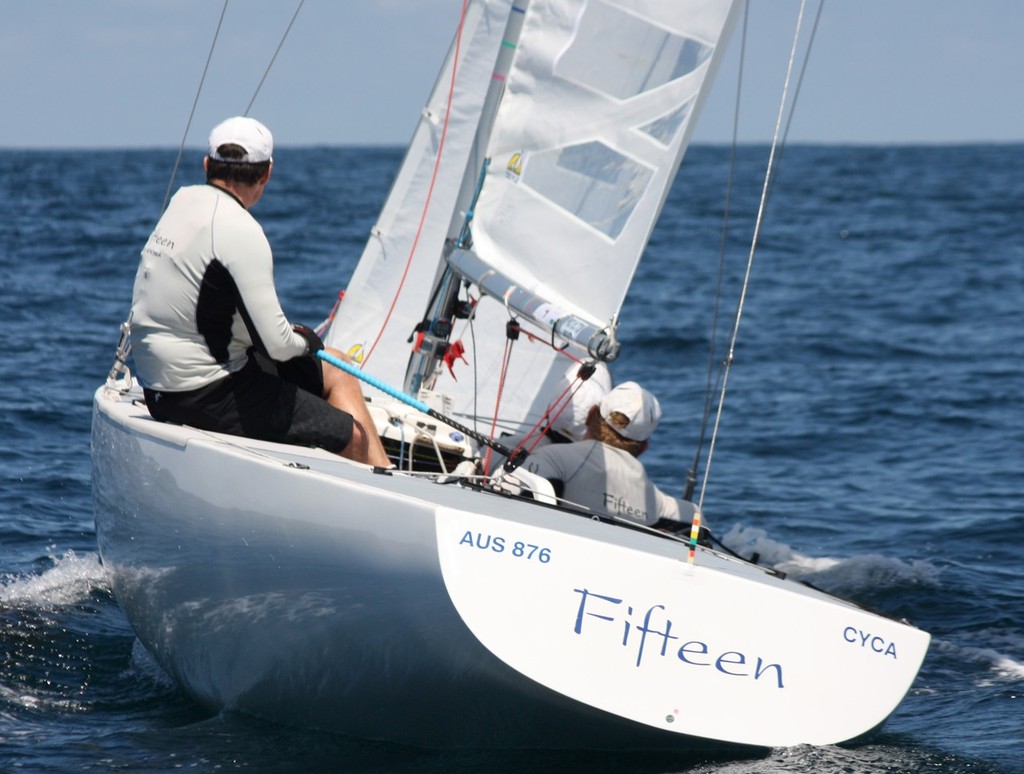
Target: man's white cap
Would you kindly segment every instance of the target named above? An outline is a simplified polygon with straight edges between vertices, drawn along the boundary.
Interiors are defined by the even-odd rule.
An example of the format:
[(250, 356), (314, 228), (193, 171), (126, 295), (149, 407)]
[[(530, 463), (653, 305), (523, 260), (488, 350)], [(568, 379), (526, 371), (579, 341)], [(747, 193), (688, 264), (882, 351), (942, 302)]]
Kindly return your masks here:
[[(645, 441), (652, 435), (662, 415), (661, 407), (656, 397), (635, 382), (630, 381), (617, 386), (602, 399), (600, 405), (601, 417), (620, 435), (633, 441)], [(608, 421), (614, 412), (622, 413), (629, 421), (626, 427), (621, 427)]]
[[(272, 161), (273, 141), (271, 132), (262, 124), (253, 118), (238, 116), (227, 119), (214, 127), (209, 136), (209, 156), (214, 160), (239, 163), (244, 162), (254, 163)], [(245, 157), (238, 159), (225, 159), (220, 157), (217, 152), (220, 147), (227, 144), (238, 145), (246, 151)]]
[[(583, 440), (586, 430), (586, 420), (591, 408), (599, 403), (611, 388), (611, 376), (607, 366), (601, 362), (597, 362), (595, 371), (587, 380), (580, 382), (577, 389), (571, 393), (567, 404), (551, 425), (551, 429), (564, 435), (574, 441)], [(565, 372), (556, 389), (559, 394), (576, 383), (581, 364), (573, 363)]]

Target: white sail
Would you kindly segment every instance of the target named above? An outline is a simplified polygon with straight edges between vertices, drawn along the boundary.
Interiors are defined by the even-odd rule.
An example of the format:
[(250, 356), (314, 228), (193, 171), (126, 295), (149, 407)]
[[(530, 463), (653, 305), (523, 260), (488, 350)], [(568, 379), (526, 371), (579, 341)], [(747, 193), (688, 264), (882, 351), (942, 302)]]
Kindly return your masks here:
[(401, 167), (325, 339), (326, 345), (346, 352), (376, 377), (401, 386), (411, 348), (407, 340), (424, 313), (436, 275), (450, 221), (455, 211), (465, 169), (469, 166), (480, 118), (513, 0), (469, 2), (461, 28), (449, 51), (422, 114)]
[(607, 325), (620, 307), (689, 140), (713, 67), (718, 44), (729, 25), (731, 2), (670, 0), (623, 3), (575, 0), (550, 0), (531, 6), (488, 151), (492, 163), (477, 207), (473, 230), (475, 250), (483, 260), (521, 286), (597, 324)]
[[(702, 739), (770, 747), (847, 742), (880, 726), (910, 688), (928, 648), (929, 634), (735, 556), (554, 499), (552, 484), (519, 471), (518, 482), (469, 475), (477, 450), (438, 413), (488, 416), (500, 389), (504, 426), (536, 416), (545, 401), (542, 383), (565, 370), (552, 345), (614, 349), (613, 324), (688, 140), (734, 12), (722, 0), (490, 0), (473, 0), (327, 342), (362, 359), (366, 374), (396, 385), (406, 376), (442, 374), (420, 407), (374, 398), (370, 414), (397, 449), (395, 470), (366, 466), (327, 451), (152, 421), (139, 385), (112, 377), (95, 393), (91, 447), (97, 542), (113, 591), (140, 641), (182, 688), (206, 706), (376, 740), (443, 749), (701, 750)], [(456, 323), (470, 361), (452, 378), (434, 357), (447, 345), (445, 317), (464, 310), (444, 287), (481, 297), (472, 328)], [(512, 316), (540, 335), (520, 338), (506, 374), (502, 366), (506, 321)], [(429, 343), (410, 358), (406, 337), (436, 307), (442, 325), (432, 325)]]
[[(442, 389), (456, 395), (456, 410), (467, 415), (493, 406), (499, 378), (505, 320), (512, 314), (535, 321), (542, 336), (549, 339), (558, 321), (570, 320), (572, 330), (588, 329), (580, 344), (586, 345), (591, 329), (609, 327), (618, 313), (691, 136), (737, 11), (732, 0), (638, 0), (629, 3), (604, 0), (535, 0), (530, 3), (486, 153), (490, 163), (472, 222), (472, 256), (456, 252), (451, 263), (471, 283), (502, 288), (491, 292), (502, 300), (481, 302), (475, 329), (477, 383), (442, 381)], [(521, 347), (506, 379), (500, 414), (508, 421), (536, 420), (545, 407), (536, 387), (561, 372), (567, 363), (535, 347)], [(512, 303), (517, 294), (529, 303)]]
[[(611, 329), (682, 157), (734, 16), (732, 0), (526, 0), (477, 1), (469, 3), (464, 24), (443, 66), (397, 178), (326, 338), (327, 344), (347, 352), (372, 375), (392, 385), (407, 385), (406, 368), (412, 349), (408, 338), (427, 312), (447, 240), (457, 235), (466, 210), (473, 203), (472, 252), (455, 251), (451, 265), (475, 286), (474, 296), (489, 294), (477, 307), (472, 335), (457, 325), (453, 340), (463, 336), (469, 365), (459, 364), (454, 376), (441, 369), (435, 388), (452, 396), (454, 412), (463, 417), (490, 417), (501, 393), (500, 416), (505, 427), (537, 420), (546, 406), (544, 383), (556, 380), (568, 363), (543, 343), (519, 344), (507, 373), (501, 367), (508, 317), (536, 321), (541, 336), (560, 346), (570, 330), (585, 348), (595, 330)], [(485, 157), (489, 164), (477, 202), (471, 199)], [(508, 65), (499, 60), (515, 51)]]

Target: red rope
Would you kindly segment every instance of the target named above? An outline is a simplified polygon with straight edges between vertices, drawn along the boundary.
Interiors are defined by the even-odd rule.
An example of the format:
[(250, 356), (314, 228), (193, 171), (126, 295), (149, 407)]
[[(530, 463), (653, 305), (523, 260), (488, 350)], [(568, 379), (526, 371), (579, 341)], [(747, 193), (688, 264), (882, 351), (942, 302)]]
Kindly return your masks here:
[[(490, 441), (494, 440), (497, 423), (500, 412), (499, 410), (511, 355), (512, 343), (512, 339), (507, 339), (505, 345), (501, 370), (497, 392), (494, 413), (490, 433)], [(492, 455), (494, 450), (489, 446), (484, 461), (483, 469), (486, 471), (490, 469)]]
[[(513, 456), (525, 448), (528, 453), (533, 452), (537, 446), (571, 402), (573, 398), (583, 384), (584, 380), (577, 376), (558, 396), (548, 407), (545, 412), (535, 425), (531, 428), (513, 450)], [(498, 417), (498, 408), (507, 371), (507, 361), (503, 366), (495, 412), (492, 422), (490, 437), (493, 441)], [(489, 446), (484, 462), (484, 470), (490, 470), (492, 450)], [(582, 362), (566, 353), (562, 353), (577, 362)]]
[[(536, 438), (530, 446), (527, 451), (532, 452), (543, 437), (551, 428), (571, 402), (576, 393), (584, 382), (577, 377), (570, 385), (566, 387), (528, 434), (522, 445), (526, 442), (533, 433), (543, 426), (542, 432), (538, 433)], [(557, 406), (557, 411), (552, 410)]]
[(431, 179), (415, 237), (398, 287), (378, 334), (363, 359), (362, 366), (365, 366), (380, 340), (387, 326), (404, 286), (424, 225), (431, 200), (443, 153), (456, 80), (461, 40), (469, 0), (463, 0), (461, 13), (456, 35), (455, 46), (449, 92), (446, 105), (445, 115)]
[(344, 296), (346, 290), (341, 290), (328, 315), (314, 330), (319, 336), (323, 337), (327, 329), (334, 320), (336, 316), (337, 311)]
[[(528, 452), (532, 452), (547, 433), (552, 425), (568, 405), (575, 392), (573, 388), (575, 382), (564, 389), (556, 399), (548, 407), (545, 412), (535, 425), (529, 430), (513, 451), (517, 452), (525, 448)], [(572, 395), (566, 396), (572, 389)], [(557, 411), (553, 410), (557, 407)]]

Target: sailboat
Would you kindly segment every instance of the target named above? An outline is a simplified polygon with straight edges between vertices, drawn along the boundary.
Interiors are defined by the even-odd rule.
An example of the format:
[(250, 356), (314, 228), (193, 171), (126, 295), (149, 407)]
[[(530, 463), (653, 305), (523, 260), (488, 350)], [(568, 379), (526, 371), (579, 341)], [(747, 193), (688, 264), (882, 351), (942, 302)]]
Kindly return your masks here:
[[(366, 389), (369, 409), (397, 467), (385, 470), (348, 461), (323, 450), (252, 440), (153, 421), (124, 361), (95, 392), (91, 450), (97, 538), (113, 591), (140, 641), (175, 681), (202, 705), (360, 737), (438, 748), (680, 749), (714, 743), (767, 747), (843, 743), (878, 728), (907, 695), (929, 646), (927, 633), (707, 544), (696, 528), (680, 537), (560, 502), (546, 482), (519, 469), (484, 477), (477, 463), (497, 437), (542, 423), (552, 389), (565, 370), (567, 353), (582, 361), (612, 360), (621, 348), (615, 334), (619, 310), (688, 143), (742, 3), (708, 0), (470, 0), (393, 185), (341, 302), (323, 329), (326, 344), (349, 354), (355, 370), (380, 389)], [(459, 332), (471, 328), (474, 345), (462, 353)]]

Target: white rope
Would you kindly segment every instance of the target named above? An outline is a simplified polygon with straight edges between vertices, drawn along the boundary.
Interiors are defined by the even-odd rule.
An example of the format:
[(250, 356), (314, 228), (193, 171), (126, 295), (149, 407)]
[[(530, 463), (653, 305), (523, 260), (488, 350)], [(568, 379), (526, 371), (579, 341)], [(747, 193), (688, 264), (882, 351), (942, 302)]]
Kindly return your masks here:
[(807, 0), (802, 0), (798, 16), (773, 138), (747, 263), (728, 351), (726, 358), (718, 404), (696, 513), (695, 519), (699, 519), (707, 486), (711, 464), (723, 410), (729, 372), (733, 363), (735, 348), (754, 258), (766, 206), (768, 192), (774, 169), (774, 164), (786, 103), (800, 36), (800, 31)]
[(300, 0), (292, 17), (280, 41), (257, 86), (243, 115), (248, 116), (251, 109), (285, 42), (303, 5), (305, 0)]
[(196, 91), (191, 111), (189, 115), (168, 184), (163, 203), (161, 207), (161, 214), (166, 209), (180, 164), (186, 142), (202, 91), (226, 12), (228, 5), (228, 0), (224, 0), (221, 12), (201, 78)]
[[(201, 78), (195, 94), (193, 103), (180, 144), (175, 162), (170, 177), (161, 210), (161, 214), (166, 209), (183, 154), (184, 149), (203, 89), (228, 6), (229, 0), (224, 1)], [(300, 0), (293, 15), (256, 88), (243, 115), (248, 115), (288, 36), (303, 5), (305, 0)]]

